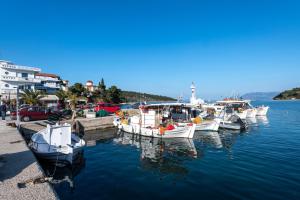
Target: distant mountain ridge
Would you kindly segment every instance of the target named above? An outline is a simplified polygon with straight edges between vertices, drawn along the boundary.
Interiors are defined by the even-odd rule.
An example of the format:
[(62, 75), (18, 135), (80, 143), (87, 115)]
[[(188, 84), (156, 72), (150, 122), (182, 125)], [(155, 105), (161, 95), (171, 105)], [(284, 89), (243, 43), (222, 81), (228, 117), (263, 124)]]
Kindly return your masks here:
[(251, 93), (247, 93), (242, 96), (243, 99), (247, 99), (255, 101), (256, 100), (272, 100), (275, 96), (279, 94), (281, 92), (253, 92)]
[(283, 91), (285, 92), (282, 92), (273, 98), (275, 100), (287, 100), (300, 99), (300, 88), (292, 88), (294, 89)]
[(153, 101), (176, 101), (176, 99), (170, 97), (158, 95), (150, 94), (146, 93), (142, 93), (131, 91), (122, 91), (122, 95), (125, 99), (127, 102), (131, 102), (148, 101), (146, 102)]

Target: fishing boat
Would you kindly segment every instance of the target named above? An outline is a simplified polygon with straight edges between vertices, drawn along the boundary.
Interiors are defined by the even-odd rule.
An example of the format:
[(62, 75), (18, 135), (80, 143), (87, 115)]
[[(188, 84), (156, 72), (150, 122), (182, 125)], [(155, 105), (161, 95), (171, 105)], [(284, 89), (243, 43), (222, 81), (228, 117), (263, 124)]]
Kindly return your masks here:
[(170, 104), (152, 104), (140, 106), (139, 111), (140, 111), (139, 115), (127, 117), (121, 112), (118, 113), (118, 117), (116, 117), (114, 121), (114, 125), (124, 132), (136, 134), (143, 136), (165, 138), (193, 138), (196, 127), (196, 124), (190, 123), (190, 107), (185, 106), (184, 104), (176, 103)]
[(57, 124), (53, 126), (49, 125), (44, 129), (34, 134), (31, 138), (29, 145), (30, 148), (38, 158), (48, 161), (58, 166), (64, 166), (70, 164), (72, 165), (73, 161), (82, 153), (83, 148), (85, 145), (85, 141), (73, 133), (71, 131), (71, 125), (66, 123), (62, 125)]

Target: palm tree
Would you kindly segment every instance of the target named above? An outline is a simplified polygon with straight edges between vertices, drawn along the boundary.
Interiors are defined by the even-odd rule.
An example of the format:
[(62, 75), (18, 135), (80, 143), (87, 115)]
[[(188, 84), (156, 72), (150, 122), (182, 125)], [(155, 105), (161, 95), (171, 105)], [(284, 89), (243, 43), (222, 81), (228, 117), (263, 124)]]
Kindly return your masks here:
[(65, 101), (68, 96), (67, 92), (66, 92), (63, 90), (58, 90), (56, 93), (56, 95), (59, 99), (60, 104), (63, 105), (63, 109), (65, 106)]
[(72, 120), (73, 122), (76, 116), (76, 107), (78, 100), (78, 99), (77, 95), (72, 93), (73, 92), (68, 92), (67, 95), (69, 102), (70, 109), (72, 110)]
[(21, 97), (24, 102), (25, 103), (31, 105), (36, 105), (40, 103), (40, 99), (44, 97), (45, 95), (46, 94), (40, 91), (28, 89), (26, 89), (21, 93)]

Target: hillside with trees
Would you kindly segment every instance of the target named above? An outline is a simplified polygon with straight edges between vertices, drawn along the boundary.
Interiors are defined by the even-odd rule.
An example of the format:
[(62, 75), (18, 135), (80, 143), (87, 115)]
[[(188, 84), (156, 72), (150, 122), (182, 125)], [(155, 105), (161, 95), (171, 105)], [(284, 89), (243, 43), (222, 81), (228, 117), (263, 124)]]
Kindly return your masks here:
[(176, 99), (164, 96), (144, 93), (142, 93), (131, 91), (122, 91), (121, 89), (114, 85), (108, 88), (105, 84), (103, 77), (93, 92), (89, 92), (84, 86), (84, 85), (80, 83), (76, 83), (69, 88), (69, 92), (67, 92), (71, 94), (66, 94), (62, 91), (57, 92), (57, 96), (63, 101), (66, 98), (72, 94), (73, 95), (79, 98), (85, 98), (90, 102), (108, 102), (117, 104), (122, 103), (131, 102), (148, 101), (146, 102), (153, 101), (175, 101)]
[(300, 99), (300, 88), (294, 88), (290, 90), (287, 90), (281, 93), (273, 98), (275, 100), (287, 100)]
[(158, 95), (144, 93), (140, 93), (131, 91), (122, 91), (122, 95), (124, 98), (126, 102), (131, 102), (148, 101), (146, 102), (153, 101), (176, 101), (176, 99), (170, 97)]
[(251, 93), (248, 93), (243, 95), (242, 98), (245, 99), (251, 100), (254, 101), (267, 101), (272, 100), (275, 96), (279, 94), (279, 92), (255, 92)]

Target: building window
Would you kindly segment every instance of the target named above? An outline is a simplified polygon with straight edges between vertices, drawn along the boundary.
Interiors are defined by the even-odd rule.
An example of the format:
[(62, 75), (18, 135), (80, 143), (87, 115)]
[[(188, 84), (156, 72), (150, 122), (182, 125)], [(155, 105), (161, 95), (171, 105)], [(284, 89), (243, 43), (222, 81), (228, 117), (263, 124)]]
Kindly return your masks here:
[(8, 89), (9, 85), (10, 84), (5, 84), (5, 88), (6, 86)]
[(10, 73), (7, 71), (4, 73), (7, 75)]
[(28, 73), (21, 73), (22, 78), (28, 78)]

